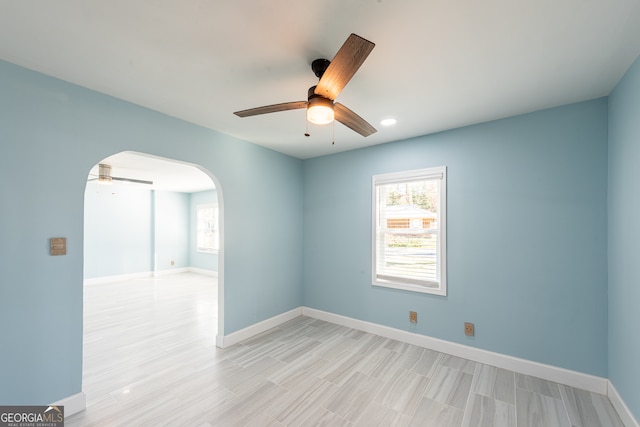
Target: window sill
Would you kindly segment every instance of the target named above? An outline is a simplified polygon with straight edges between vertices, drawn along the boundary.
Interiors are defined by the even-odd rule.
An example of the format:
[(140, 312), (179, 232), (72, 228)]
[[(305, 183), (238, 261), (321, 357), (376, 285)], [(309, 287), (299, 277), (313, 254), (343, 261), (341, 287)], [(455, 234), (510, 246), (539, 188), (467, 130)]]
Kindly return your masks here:
[(209, 250), (211, 251), (203, 250), (196, 250), (197, 253), (205, 254), (209, 254), (216, 255), (220, 252), (216, 250)]
[(430, 287), (419, 285), (404, 283), (395, 282), (379, 280), (377, 280), (372, 283), (372, 285), (377, 287), (397, 289), (406, 291), (422, 293), (435, 295), (442, 296), (446, 296), (446, 288), (440, 285), (436, 287)]

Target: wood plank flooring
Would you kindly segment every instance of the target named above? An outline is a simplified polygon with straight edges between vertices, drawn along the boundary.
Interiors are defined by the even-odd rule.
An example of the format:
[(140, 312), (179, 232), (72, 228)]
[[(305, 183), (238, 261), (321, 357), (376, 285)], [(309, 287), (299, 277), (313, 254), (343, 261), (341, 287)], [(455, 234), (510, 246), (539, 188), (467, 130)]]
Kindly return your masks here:
[(608, 399), (604, 396), (444, 354), (307, 317), (300, 317), (225, 350), (215, 347), (217, 292), (215, 278), (189, 273), (161, 277), (85, 286), (84, 377), (83, 389), (87, 396), (87, 410), (66, 419), (66, 426), (260, 426), (515, 426), (519, 427), (590, 426), (618, 427), (623, 425)]

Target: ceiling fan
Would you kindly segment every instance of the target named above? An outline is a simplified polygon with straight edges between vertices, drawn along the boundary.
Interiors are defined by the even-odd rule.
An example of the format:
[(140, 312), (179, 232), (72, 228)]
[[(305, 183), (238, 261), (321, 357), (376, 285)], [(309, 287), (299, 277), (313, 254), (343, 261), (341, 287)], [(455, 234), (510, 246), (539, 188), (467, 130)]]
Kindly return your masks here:
[(99, 166), (99, 170), (98, 177), (94, 178), (88, 179), (88, 181), (93, 181), (97, 180), (100, 184), (110, 184), (114, 181), (119, 181), (130, 182), (140, 184), (152, 185), (153, 181), (135, 179), (131, 178), (119, 177), (115, 177), (111, 175), (111, 165), (101, 163), (97, 166)]
[(312, 70), (319, 79), (318, 84), (308, 89), (308, 101), (300, 101), (288, 102), (260, 107), (234, 112), (238, 117), (245, 117), (289, 110), (307, 108), (307, 120), (312, 123), (321, 125), (331, 123), (336, 120), (365, 137), (375, 133), (376, 129), (350, 109), (334, 100), (350, 80), (363, 63), (373, 49), (375, 44), (355, 34), (351, 34), (331, 61), (322, 58), (314, 60), (311, 65)]

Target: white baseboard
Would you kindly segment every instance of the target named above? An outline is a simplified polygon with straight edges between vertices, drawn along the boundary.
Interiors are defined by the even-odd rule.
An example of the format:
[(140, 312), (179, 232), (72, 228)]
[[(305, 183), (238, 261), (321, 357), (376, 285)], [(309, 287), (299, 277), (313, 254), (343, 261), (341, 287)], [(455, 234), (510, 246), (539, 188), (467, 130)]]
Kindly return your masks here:
[(103, 276), (101, 277), (84, 279), (84, 285), (92, 285), (109, 283), (117, 281), (134, 280), (134, 279), (147, 278), (152, 276), (152, 272), (138, 272), (140, 273), (123, 274), (119, 275)]
[(615, 388), (612, 382), (609, 379), (607, 382), (607, 395), (613, 406), (616, 410), (620, 417), (626, 427), (640, 427), (640, 425), (618, 392)]
[(135, 273), (118, 275), (113, 275), (94, 278), (84, 279), (84, 285), (92, 285), (109, 283), (118, 281), (133, 280), (142, 278), (157, 277), (188, 272), (196, 273), (213, 277), (218, 277), (218, 272), (194, 267), (180, 267), (171, 269), (163, 270), (152, 272), (153, 271)]
[(306, 307), (302, 307), (302, 315), (307, 316), (400, 341), (478, 362), (559, 383), (605, 395), (607, 394), (607, 379), (566, 369), (472, 347), (430, 337), (377, 324), (347, 317)]
[(187, 270), (194, 273), (213, 277), (218, 277), (218, 273), (217, 271), (209, 270), (193, 267), (188, 267)]
[(155, 271), (150, 274), (154, 277), (159, 277), (176, 274), (185, 273), (190, 271), (189, 267), (177, 267), (175, 268)]
[(86, 409), (86, 396), (84, 392), (81, 392), (58, 401), (51, 404), (53, 406), (64, 406), (64, 412), (65, 418), (69, 417), (73, 415)]
[(216, 343), (217, 347), (224, 348), (229, 347), (242, 341), (252, 337), (302, 315), (302, 307), (300, 307), (289, 311), (265, 320), (230, 334), (216, 337)]
[(156, 271), (151, 274), (155, 277), (164, 276), (168, 275), (184, 273), (190, 272), (202, 275), (213, 277), (218, 277), (218, 272), (216, 271), (203, 269), (195, 267), (177, 267), (179, 268), (174, 268)]

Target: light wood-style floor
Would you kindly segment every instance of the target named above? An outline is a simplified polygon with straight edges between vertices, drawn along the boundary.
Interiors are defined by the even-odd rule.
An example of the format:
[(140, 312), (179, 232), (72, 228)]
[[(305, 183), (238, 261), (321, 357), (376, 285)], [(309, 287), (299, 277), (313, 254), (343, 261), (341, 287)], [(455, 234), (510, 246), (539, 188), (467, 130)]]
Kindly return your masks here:
[(87, 410), (66, 419), (67, 426), (316, 426), (538, 426), (542, 427), (565, 426), (623, 426), (607, 397), (500, 369), (306, 317), (300, 317), (224, 351), (215, 347), (217, 292), (215, 278), (189, 273), (169, 276), (85, 286), (84, 379), (83, 389), (87, 396)]

